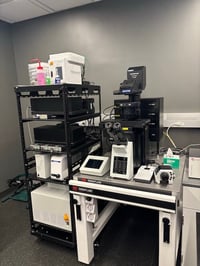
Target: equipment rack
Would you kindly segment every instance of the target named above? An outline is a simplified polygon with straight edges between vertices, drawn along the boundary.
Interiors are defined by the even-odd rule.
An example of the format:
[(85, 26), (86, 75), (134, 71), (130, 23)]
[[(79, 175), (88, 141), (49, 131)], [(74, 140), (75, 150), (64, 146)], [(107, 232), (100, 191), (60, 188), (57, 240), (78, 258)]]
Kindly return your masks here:
[[(55, 85), (40, 85), (35, 86), (29, 85), (19, 85), (14, 88), (16, 96), (19, 122), (20, 133), (26, 181), (26, 185), (28, 196), (28, 203), (31, 228), (31, 233), (41, 238), (54, 241), (61, 244), (69, 247), (73, 247), (76, 245), (75, 232), (74, 211), (72, 199), (72, 195), (69, 195), (70, 199), (71, 220), (72, 230), (68, 231), (46, 224), (44, 224), (34, 220), (31, 197), (31, 191), (46, 183), (57, 183), (67, 187), (69, 181), (78, 170), (81, 164), (87, 155), (90, 148), (98, 144), (99, 148), (95, 151), (96, 153), (101, 152), (102, 146), (102, 142), (101, 131), (98, 130), (99, 136), (98, 138), (94, 139), (87, 138), (85, 142), (73, 148), (70, 141), (70, 126), (75, 123), (87, 120), (91, 120), (98, 119), (98, 122), (101, 122), (101, 91), (100, 86), (96, 85), (62, 84), (57, 84)], [(34, 144), (28, 138), (28, 133), (27, 124), (34, 127), (33, 123), (37, 124), (41, 122), (45, 123), (60, 122), (64, 122), (65, 142), (63, 145), (63, 150), (59, 152), (51, 151), (34, 150), (33, 148), (30, 148), (30, 144)], [(62, 181), (53, 180), (49, 178), (45, 179), (37, 178), (36, 171), (35, 152), (57, 154), (67, 154), (68, 168), (68, 177)], [(38, 97), (61, 97), (63, 105), (63, 114), (61, 117), (42, 119), (35, 118), (30, 115), (28, 115), (24, 107), (29, 108), (31, 98), (35, 98)], [(74, 97), (78, 96), (83, 98), (94, 97), (95, 110), (94, 113), (90, 113), (73, 116), (69, 116), (68, 111), (68, 101), (69, 97)], [(84, 127), (90, 127), (89, 123)], [(77, 159), (73, 159), (77, 154)]]

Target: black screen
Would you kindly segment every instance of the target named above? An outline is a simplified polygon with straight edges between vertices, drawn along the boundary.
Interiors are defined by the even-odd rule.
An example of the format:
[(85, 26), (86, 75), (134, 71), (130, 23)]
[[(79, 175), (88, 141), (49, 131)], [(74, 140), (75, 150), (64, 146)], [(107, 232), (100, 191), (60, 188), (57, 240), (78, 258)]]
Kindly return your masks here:
[(85, 166), (85, 167), (89, 168), (98, 169), (101, 167), (103, 160), (91, 159), (89, 159)]

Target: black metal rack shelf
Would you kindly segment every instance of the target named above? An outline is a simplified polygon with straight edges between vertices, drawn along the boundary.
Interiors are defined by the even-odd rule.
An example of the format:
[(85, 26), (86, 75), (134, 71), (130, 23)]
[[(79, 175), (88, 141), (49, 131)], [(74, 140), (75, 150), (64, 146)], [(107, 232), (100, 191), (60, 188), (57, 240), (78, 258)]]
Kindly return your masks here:
[[(99, 111), (98, 113), (87, 114), (71, 117), (68, 118), (68, 122), (67, 120), (66, 123), (73, 123), (81, 121), (95, 118), (100, 116), (100, 115)], [(52, 122), (63, 121), (64, 123), (65, 119), (64, 117), (59, 117), (57, 118), (40, 119), (36, 118), (24, 118), (23, 117), (22, 122), (36, 122), (34, 121), (41, 122), (47, 121)]]
[(65, 121), (64, 117), (60, 118), (53, 118), (45, 119), (31, 118), (24, 118), (23, 117), (22, 122), (37, 122), (35, 121), (39, 122), (43, 122), (42, 121), (44, 122), (47, 121), (51, 122), (64, 121)]
[(56, 180), (49, 178), (51, 177), (44, 179), (45, 178), (41, 178), (37, 177), (36, 173), (32, 174), (30, 174), (29, 177), (29, 181), (38, 181), (44, 183), (49, 182), (47, 183), (61, 184), (65, 185), (68, 184), (68, 179), (65, 179), (61, 181)]
[(100, 93), (100, 86), (96, 85), (92, 85), (88, 84), (89, 85), (69, 84), (57, 84), (55, 85), (42, 85), (38, 86), (32, 85), (27, 86), (25, 85), (19, 85), (15, 87), (15, 91), (18, 96), (25, 97), (36, 97), (51, 96), (56, 97), (60, 96), (63, 92), (68, 94), (68, 96), (81, 95), (99, 95)]
[[(81, 143), (77, 146), (73, 147), (71, 147), (71, 153), (72, 155), (77, 153), (85, 148), (95, 144), (101, 141), (101, 139), (99, 138), (97, 139), (87, 139), (83, 142), (85, 143)], [(30, 146), (26, 148), (25, 149), (26, 152), (31, 151), (41, 153), (41, 152), (43, 153), (60, 154), (66, 153), (67, 151), (68, 146), (63, 143), (55, 143), (55, 145), (61, 145), (63, 146), (62, 151), (56, 151), (49, 149), (51, 150), (45, 150), (41, 148), (42, 149), (34, 149), (31, 147)], [(41, 146), (44, 144), (40, 143), (36, 143), (37, 145), (41, 144)], [(47, 145), (50, 143), (46, 143)]]
[[(70, 247), (74, 247), (76, 243), (75, 235), (74, 209), (71, 195), (69, 195), (70, 200), (69, 202), (71, 213), (71, 224), (72, 230), (67, 233), (64, 229), (52, 227), (47, 224), (43, 224), (34, 220), (33, 213), (32, 198), (32, 192), (39, 186), (51, 183), (54, 184), (59, 184), (64, 186), (68, 186), (68, 182), (78, 170), (81, 164), (93, 146), (97, 146), (102, 147), (102, 139), (100, 135), (100, 131), (98, 132), (99, 136), (93, 135), (89, 133), (83, 142), (75, 146), (74, 143), (70, 138), (71, 126), (75, 123), (84, 121), (88, 121), (84, 127), (90, 129), (91, 125), (95, 128), (94, 121), (97, 117), (101, 123), (101, 91), (100, 86), (88, 84), (57, 84), (55, 85), (43, 85), (39, 86), (25, 85), (19, 85), (14, 88), (16, 96), (18, 111), (19, 123), (23, 155), (27, 189), (28, 193), (28, 199), (31, 228), (31, 233), (40, 237), (51, 240)], [(50, 178), (38, 178), (36, 172), (35, 153), (48, 153), (51, 155), (67, 154), (68, 173), (68, 177), (63, 180), (55, 180)], [(52, 122), (58, 122), (58, 121), (63, 123), (64, 127), (64, 141), (61, 143), (44, 142), (43, 150), (37, 147), (38, 142), (34, 139), (32, 144), (27, 143), (27, 135), (29, 135), (30, 128), (28, 123), (34, 127), (34, 123), (43, 122), (48, 125), (52, 125)], [(34, 117), (34, 113), (31, 111), (33, 116), (27, 115), (26, 108), (32, 108), (31, 103), (31, 98), (41, 98), (41, 100), (49, 98), (62, 98), (62, 112), (49, 117), (42, 116), (42, 118)], [(69, 104), (68, 100), (73, 97), (80, 97), (87, 100), (89, 96), (94, 99), (95, 111), (89, 111), (85, 113), (74, 115), (73, 116), (69, 114), (68, 105)], [(57, 146), (55, 150), (48, 149), (48, 145), (53, 145)], [(47, 150), (44, 149), (45, 145), (47, 146)], [(28, 127), (23, 126), (27, 123)]]

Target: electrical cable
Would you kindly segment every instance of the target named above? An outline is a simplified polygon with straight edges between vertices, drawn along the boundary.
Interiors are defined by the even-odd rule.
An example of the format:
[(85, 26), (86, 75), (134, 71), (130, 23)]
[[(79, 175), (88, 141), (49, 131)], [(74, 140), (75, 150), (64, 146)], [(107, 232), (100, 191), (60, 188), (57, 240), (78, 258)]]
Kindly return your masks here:
[[(112, 114), (113, 110), (115, 110), (116, 106), (114, 105), (112, 105), (107, 107), (103, 110), (103, 114), (104, 116), (102, 120), (104, 121), (108, 118), (111, 120), (117, 116), (118, 115)], [(108, 113), (106, 113), (104, 112), (110, 108), (112, 108), (110, 112)]]
[(116, 114), (112, 114), (112, 113), (115, 108), (116, 107), (113, 107), (110, 112), (110, 121), (112, 119), (112, 115), (116, 116), (114, 115)]
[(169, 140), (175, 149), (176, 147), (176, 146), (174, 142), (171, 137), (170, 137), (168, 133), (164, 132), (163, 133)]
[[(182, 150), (182, 148), (171, 148), (172, 151), (174, 155), (180, 155), (180, 154)], [(163, 155), (164, 154), (168, 151), (168, 147), (161, 147), (159, 150), (159, 155)]]
[(167, 129), (165, 133), (164, 131), (164, 135), (168, 138), (172, 145), (173, 145), (174, 149), (172, 149), (173, 153), (178, 155), (179, 154), (180, 154), (186, 151), (186, 153), (189, 147), (193, 147), (200, 146), (200, 144), (199, 143), (191, 144), (188, 145), (181, 149), (182, 148), (177, 148), (176, 144), (175, 143), (171, 137), (170, 138), (169, 131), (172, 126), (178, 125), (178, 126), (182, 125), (182, 122), (176, 122), (172, 123)]
[(185, 151), (190, 147), (193, 147), (200, 146), (200, 144), (196, 143), (198, 144), (190, 144), (186, 146), (182, 149), (181, 148), (180, 153), (184, 152)]
[[(183, 148), (172, 148), (172, 151), (174, 155), (179, 155), (183, 153), (184, 155), (185, 150), (187, 154), (187, 152), (188, 148), (193, 147), (200, 146), (200, 144), (198, 143), (195, 144), (190, 144), (186, 146)], [(167, 147), (163, 147), (159, 149), (159, 155), (162, 155), (167, 152), (168, 148)]]
[(183, 125), (183, 122), (176, 121), (178, 122), (174, 122), (170, 124), (166, 131), (165, 133), (164, 131), (164, 134), (169, 140), (175, 149), (176, 148), (177, 148), (176, 144), (175, 143), (171, 137), (170, 138), (169, 132), (170, 128), (176, 125), (176, 126), (180, 126)]
[(116, 105), (111, 105), (107, 107), (103, 110), (103, 114), (106, 116), (109, 115), (105, 113), (105, 111), (111, 108), (114, 108), (115, 106)]

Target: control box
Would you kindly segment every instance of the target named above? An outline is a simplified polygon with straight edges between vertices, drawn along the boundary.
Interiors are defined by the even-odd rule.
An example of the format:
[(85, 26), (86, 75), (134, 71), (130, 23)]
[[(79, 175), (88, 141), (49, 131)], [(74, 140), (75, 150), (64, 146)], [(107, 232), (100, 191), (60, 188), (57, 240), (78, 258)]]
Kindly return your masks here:
[[(36, 143), (42, 143), (61, 144), (65, 144), (66, 142), (65, 130), (63, 122), (55, 125), (46, 125), (38, 127), (33, 128), (34, 134), (34, 138)], [(85, 140), (85, 136), (84, 127), (80, 126), (77, 124), (72, 124), (70, 128), (70, 141), (72, 146), (75, 146), (84, 142)]]
[(51, 179), (55, 179), (61, 181), (65, 179), (68, 175), (68, 170), (67, 155), (53, 155), (51, 158)]
[(38, 178), (43, 178), (45, 179), (50, 177), (50, 161), (51, 159), (50, 154), (38, 154), (40, 153), (36, 154), (35, 155), (36, 169), (36, 173)]
[(110, 165), (110, 158), (106, 156), (100, 156), (92, 155), (88, 155), (84, 162), (83, 163), (80, 168), (80, 172), (84, 174), (94, 175), (98, 176), (102, 176), (109, 171)]
[[(60, 117), (64, 117), (64, 109), (63, 98), (61, 97), (53, 97), (55, 98), (47, 97), (49, 98), (44, 97), (42, 98), (32, 98), (30, 99), (32, 115), (37, 118), (41, 118), (44, 117), (45, 119), (49, 118)], [(66, 103), (65, 102), (69, 117), (74, 116), (81, 115), (90, 113), (94, 113), (94, 98), (91, 98), (83, 99), (80, 97), (68, 97), (68, 99)]]
[(131, 142), (127, 142), (127, 144), (123, 145), (112, 144), (111, 158), (110, 175), (110, 176), (115, 178), (119, 178), (129, 180), (133, 177), (133, 171), (134, 167), (133, 158), (133, 143)]

